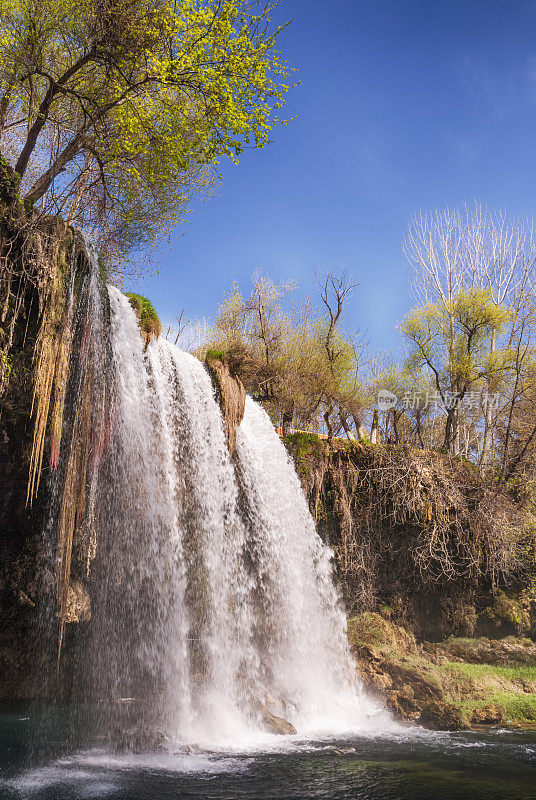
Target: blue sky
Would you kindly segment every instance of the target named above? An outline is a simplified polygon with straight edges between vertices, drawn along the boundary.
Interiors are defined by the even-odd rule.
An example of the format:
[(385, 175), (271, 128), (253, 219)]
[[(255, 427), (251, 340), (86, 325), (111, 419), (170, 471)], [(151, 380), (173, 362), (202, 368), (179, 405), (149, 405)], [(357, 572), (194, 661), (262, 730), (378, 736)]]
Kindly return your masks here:
[(245, 153), (239, 165), (223, 164), (223, 185), (216, 196), (195, 206), (189, 222), (179, 228), (161, 262), (159, 275), (138, 286), (153, 302), (163, 320), (170, 320), (183, 307), (187, 317), (212, 317), (219, 301), (234, 279), (247, 289), (252, 272), (259, 268), (276, 281), (292, 277), (299, 283), (298, 295), (314, 294), (314, 269), (340, 270), (343, 263), (358, 281), (346, 324), (365, 331), (373, 349), (397, 348), (399, 341), (395, 325), (412, 304), (401, 243), (413, 212), (478, 200), (520, 214), (536, 208), (536, 3), (525, 0), (365, 0), (282, 0), (278, 16), (294, 20), (281, 37), (280, 49), (297, 70), (301, 85), (291, 91), (284, 114), (295, 121), (275, 129), (271, 147)]

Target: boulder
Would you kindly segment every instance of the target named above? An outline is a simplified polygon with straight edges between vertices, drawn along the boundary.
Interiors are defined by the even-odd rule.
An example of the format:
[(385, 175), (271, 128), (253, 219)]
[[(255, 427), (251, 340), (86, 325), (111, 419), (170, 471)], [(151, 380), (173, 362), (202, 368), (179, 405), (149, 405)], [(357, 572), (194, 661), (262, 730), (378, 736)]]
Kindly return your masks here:
[(452, 703), (444, 702), (436, 700), (426, 703), (422, 709), (420, 717), (418, 721), (422, 726), (435, 730), (443, 730), (452, 731), (470, 727), (463, 718), (460, 709)]
[(504, 710), (499, 706), (495, 704), (491, 704), (484, 707), (474, 709), (472, 715), (471, 723), (478, 724), (497, 725), (503, 723), (505, 720)]
[(267, 709), (263, 707), (262, 712), (262, 719), (265, 729), (271, 733), (281, 735), (293, 735), (297, 733), (295, 727), (289, 722), (283, 718), (275, 715)]

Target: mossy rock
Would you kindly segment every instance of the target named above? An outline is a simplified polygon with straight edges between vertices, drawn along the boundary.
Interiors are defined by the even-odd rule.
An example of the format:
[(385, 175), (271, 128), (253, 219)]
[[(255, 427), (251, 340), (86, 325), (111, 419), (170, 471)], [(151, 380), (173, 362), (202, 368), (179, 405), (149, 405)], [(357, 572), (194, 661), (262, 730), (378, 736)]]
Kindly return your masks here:
[(479, 618), (478, 624), (481, 632), (494, 635), (512, 635), (523, 636), (531, 631), (531, 620), (529, 610), (521, 597), (498, 590), (491, 605), (486, 608)]
[(285, 437), (285, 443), (293, 458), (297, 471), (302, 479), (308, 479), (317, 466), (324, 461), (325, 455), (325, 448), (324, 444), (318, 435), (314, 433), (302, 432), (295, 432)]
[(131, 305), (135, 312), (137, 317), (139, 326), (143, 337), (147, 345), (153, 337), (158, 338), (161, 332), (161, 324), (157, 314), (152, 304), (149, 299), (140, 295), (133, 293), (126, 293)]
[(348, 619), (348, 637), (350, 645), (353, 649), (364, 645), (377, 647), (384, 651), (394, 650), (398, 653), (404, 653), (413, 654), (417, 652), (417, 648), (414, 636), (403, 628), (394, 624), (376, 612), (365, 612)]
[(211, 361), (217, 360), (224, 361), (225, 352), (214, 349), (209, 349), (206, 353), (205, 359), (207, 363)]

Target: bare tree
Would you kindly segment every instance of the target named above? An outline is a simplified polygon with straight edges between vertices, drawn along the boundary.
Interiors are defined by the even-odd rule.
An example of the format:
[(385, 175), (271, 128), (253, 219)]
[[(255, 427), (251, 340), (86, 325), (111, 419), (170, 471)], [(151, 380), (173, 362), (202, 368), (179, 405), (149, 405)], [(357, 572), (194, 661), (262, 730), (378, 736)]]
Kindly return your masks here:
[(174, 344), (177, 345), (178, 341), (182, 334), (189, 324), (189, 320), (183, 322), (184, 309), (182, 309), (177, 317), (177, 334), (175, 339)]
[(331, 378), (332, 392), (328, 392), (324, 400), (324, 411), (323, 416), (329, 439), (335, 435), (334, 424), (342, 428), (349, 439), (355, 438), (348, 421), (349, 415), (354, 422), (357, 438), (364, 438), (365, 432), (360, 413), (359, 404), (355, 402), (357, 383), (357, 374), (354, 374), (353, 386), (343, 386), (348, 377), (344, 374), (348, 367), (349, 345), (353, 347), (351, 361), (357, 370), (359, 363), (359, 352), (364, 344), (354, 336), (349, 339), (341, 336), (339, 328), (346, 306), (357, 285), (344, 269), (339, 276), (329, 272), (321, 277), (317, 274), (316, 279), (320, 298), (327, 313), (326, 323), (323, 333), (323, 345)]

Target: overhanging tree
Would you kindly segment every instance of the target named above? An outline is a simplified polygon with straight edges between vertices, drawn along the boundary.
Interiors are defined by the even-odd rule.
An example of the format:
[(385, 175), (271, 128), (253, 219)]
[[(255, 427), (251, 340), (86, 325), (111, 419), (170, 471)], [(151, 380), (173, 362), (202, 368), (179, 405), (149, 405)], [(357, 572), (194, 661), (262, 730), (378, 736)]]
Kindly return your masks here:
[(181, 217), (193, 192), (209, 189), (214, 167), (223, 156), (236, 160), (246, 146), (261, 147), (267, 144), (274, 110), (282, 105), (287, 70), (274, 46), (279, 28), (272, 32), (269, 19), (274, 6), (243, 0), (10, 0), (0, 0), (0, 140), (2, 149), (14, 169), (25, 209), (38, 208), (46, 213), (58, 213), (102, 235), (119, 253), (150, 242)]

